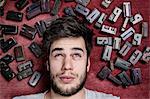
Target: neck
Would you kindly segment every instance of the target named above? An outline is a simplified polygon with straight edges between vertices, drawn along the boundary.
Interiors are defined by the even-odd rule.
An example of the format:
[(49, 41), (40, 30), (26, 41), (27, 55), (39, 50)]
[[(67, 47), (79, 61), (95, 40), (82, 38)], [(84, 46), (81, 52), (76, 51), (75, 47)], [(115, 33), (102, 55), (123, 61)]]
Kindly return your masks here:
[(51, 89), (48, 93), (45, 94), (45, 98), (43, 99), (85, 99), (85, 91), (83, 87), (80, 91), (75, 94), (71, 96), (62, 96), (56, 93)]

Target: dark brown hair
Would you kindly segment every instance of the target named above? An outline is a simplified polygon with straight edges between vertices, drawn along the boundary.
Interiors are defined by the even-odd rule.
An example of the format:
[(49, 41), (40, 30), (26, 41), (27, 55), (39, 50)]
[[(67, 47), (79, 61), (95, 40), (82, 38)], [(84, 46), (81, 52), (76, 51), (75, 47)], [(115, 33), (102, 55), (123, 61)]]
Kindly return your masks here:
[(75, 17), (65, 16), (60, 18), (59, 18), (53, 21), (50, 26), (45, 32), (43, 36), (43, 48), (45, 53), (46, 51), (46, 55), (49, 55), (50, 48), (53, 42), (61, 38), (72, 37), (83, 37), (83, 38), (85, 42), (87, 53), (88, 57), (89, 56), (92, 48), (92, 32), (82, 21)]

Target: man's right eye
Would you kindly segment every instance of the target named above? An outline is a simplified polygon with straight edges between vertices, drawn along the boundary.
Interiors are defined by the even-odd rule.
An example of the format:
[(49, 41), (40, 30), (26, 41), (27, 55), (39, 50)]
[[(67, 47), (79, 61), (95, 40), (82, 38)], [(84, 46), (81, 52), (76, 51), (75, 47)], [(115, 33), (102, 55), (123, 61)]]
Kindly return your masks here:
[(55, 54), (54, 56), (55, 58), (59, 57), (63, 57), (63, 55), (61, 54)]

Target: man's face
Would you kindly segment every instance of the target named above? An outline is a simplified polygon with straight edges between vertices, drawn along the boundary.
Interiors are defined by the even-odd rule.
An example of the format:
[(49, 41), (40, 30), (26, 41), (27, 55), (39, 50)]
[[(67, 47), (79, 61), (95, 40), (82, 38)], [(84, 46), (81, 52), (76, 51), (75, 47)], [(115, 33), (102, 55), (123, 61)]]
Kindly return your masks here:
[(49, 66), (52, 84), (52, 89), (54, 92), (63, 96), (70, 96), (76, 93), (80, 90), (82, 89), (86, 79), (86, 74), (89, 70), (90, 65), (90, 61), (88, 57), (87, 58), (87, 53), (84, 40), (82, 37), (75, 38), (71, 37), (73, 38), (64, 38), (57, 40), (51, 45), (49, 59)]

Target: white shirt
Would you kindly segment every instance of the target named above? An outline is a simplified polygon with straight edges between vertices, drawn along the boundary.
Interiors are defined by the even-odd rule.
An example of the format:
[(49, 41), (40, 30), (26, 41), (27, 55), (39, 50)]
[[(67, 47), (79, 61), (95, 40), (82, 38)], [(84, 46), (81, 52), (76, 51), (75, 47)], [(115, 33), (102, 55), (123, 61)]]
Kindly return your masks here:
[[(100, 92), (90, 90), (86, 89), (85, 88), (86, 98), (87, 99), (120, 99), (120, 97), (114, 96), (112, 94), (108, 94)], [(47, 91), (43, 93), (34, 94), (30, 95), (27, 95), (15, 97), (12, 99), (44, 99), (44, 97), (47, 92)]]

